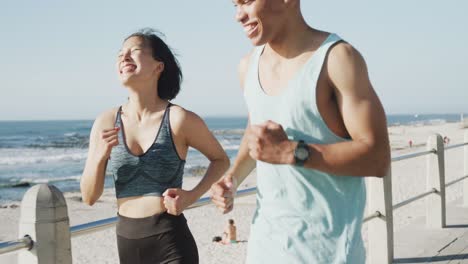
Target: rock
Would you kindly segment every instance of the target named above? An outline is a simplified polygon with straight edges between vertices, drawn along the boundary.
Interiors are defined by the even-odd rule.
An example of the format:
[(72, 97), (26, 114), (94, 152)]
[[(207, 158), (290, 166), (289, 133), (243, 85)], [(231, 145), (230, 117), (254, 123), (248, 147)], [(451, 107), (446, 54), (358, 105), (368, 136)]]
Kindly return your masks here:
[(188, 171), (191, 175), (196, 176), (201, 176), (205, 175), (205, 174), (207, 170), (207, 168), (203, 166), (197, 166), (190, 168)]
[(32, 185), (28, 182), (19, 182), (21, 183), (14, 184), (10, 187), (17, 188), (29, 187)]
[(73, 196), (68, 199), (75, 201), (80, 202), (82, 202), (83, 201), (81, 196)]

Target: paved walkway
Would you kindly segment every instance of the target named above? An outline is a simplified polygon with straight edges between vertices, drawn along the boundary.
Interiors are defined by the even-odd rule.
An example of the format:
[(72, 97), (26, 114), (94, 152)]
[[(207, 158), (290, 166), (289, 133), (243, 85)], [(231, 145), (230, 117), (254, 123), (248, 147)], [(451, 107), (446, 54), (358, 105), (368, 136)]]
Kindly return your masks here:
[(454, 264), (459, 263), (463, 263), (468, 264), (468, 207), (461, 207), (461, 200), (447, 205), (447, 227), (442, 229), (430, 229), (425, 227), (425, 218), (423, 217), (417, 219), (412, 223), (394, 234), (394, 243), (395, 247), (394, 258), (394, 263), (435, 263), (439, 264), (446, 263)]

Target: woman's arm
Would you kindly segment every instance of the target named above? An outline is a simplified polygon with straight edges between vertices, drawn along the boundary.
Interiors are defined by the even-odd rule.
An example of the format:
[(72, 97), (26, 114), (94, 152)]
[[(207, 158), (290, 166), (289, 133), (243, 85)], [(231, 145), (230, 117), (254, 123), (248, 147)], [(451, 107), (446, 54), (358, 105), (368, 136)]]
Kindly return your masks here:
[[(208, 191), (211, 185), (218, 180), (229, 167), (229, 159), (220, 144), (208, 128), (204, 122), (199, 116), (192, 112), (188, 111), (179, 108), (177, 114), (182, 115), (177, 118), (180, 122), (180, 134), (185, 140), (187, 147), (192, 147), (202, 153), (210, 162), (210, 163), (204, 176), (200, 182), (190, 191), (185, 191), (178, 189), (169, 189), (164, 193), (166, 205), (168, 208), (169, 213), (180, 214), (185, 208), (199, 199), (204, 193)], [(174, 205), (171, 199), (180, 199), (184, 200)], [(185, 193), (185, 197), (181, 197), (181, 193)], [(184, 113), (179, 112), (181, 109)], [(176, 208), (171, 208), (175, 206)]]
[(204, 176), (197, 186), (192, 191), (196, 198), (197, 199), (207, 192), (213, 183), (215, 183), (225, 172), (229, 168), (230, 162), (228, 157), (222, 147), (201, 118), (192, 112), (187, 112), (187, 121), (184, 126), (184, 134), (186, 135), (187, 145), (196, 149), (209, 159), (210, 163)]
[(105, 174), (108, 160), (113, 146), (118, 145), (118, 134), (119, 128), (114, 128), (113, 120), (115, 119), (115, 111), (109, 111), (100, 115), (95, 121), (91, 130), (89, 142), (89, 147), (88, 154), (80, 184), (82, 198), (85, 203), (92, 206), (99, 198), (103, 194)]

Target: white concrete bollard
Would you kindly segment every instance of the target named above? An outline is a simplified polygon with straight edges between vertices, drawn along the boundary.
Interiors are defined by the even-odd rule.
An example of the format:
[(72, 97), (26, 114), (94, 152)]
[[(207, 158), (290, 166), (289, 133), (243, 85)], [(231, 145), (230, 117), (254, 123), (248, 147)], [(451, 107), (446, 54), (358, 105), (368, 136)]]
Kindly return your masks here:
[[(464, 171), (463, 176), (468, 176), (468, 145), (465, 145), (464, 148), (464, 154), (463, 158), (464, 162)], [(464, 206), (467, 207), (468, 207), (468, 179), (464, 179), (466, 180), (463, 180), (463, 192)], [(468, 128), (466, 131), (465, 129), (464, 139), (464, 143), (468, 143)]]
[(368, 263), (386, 263), (390, 264), (393, 262), (394, 254), (393, 214), (392, 203), (392, 181), (391, 170), (390, 168), (387, 174), (384, 178), (368, 178), (368, 211), (371, 215), (377, 211), (384, 215), (381, 217), (372, 219), (367, 222), (368, 228)]
[(40, 184), (32, 187), (27, 191), (23, 198), (21, 205), (21, 214), (19, 226), (19, 236), (29, 235), (34, 242), (33, 248), (29, 251), (23, 250), (18, 253), (18, 264), (72, 264), (71, 249), (70, 228), (66, 202), (62, 193), (54, 186), (50, 186), (46, 184)]
[(465, 118), (463, 113), (461, 114), (461, 118), (460, 127), (463, 128), (468, 128), (468, 118)]
[(444, 143), (441, 135), (436, 134), (429, 137), (427, 144), (427, 150), (435, 150), (436, 154), (428, 154), (426, 160), (427, 164), (426, 169), (427, 169), (426, 180), (426, 190), (430, 190), (434, 189), (438, 192), (426, 197), (426, 226), (429, 228), (444, 228), (446, 225), (446, 208), (445, 175)]

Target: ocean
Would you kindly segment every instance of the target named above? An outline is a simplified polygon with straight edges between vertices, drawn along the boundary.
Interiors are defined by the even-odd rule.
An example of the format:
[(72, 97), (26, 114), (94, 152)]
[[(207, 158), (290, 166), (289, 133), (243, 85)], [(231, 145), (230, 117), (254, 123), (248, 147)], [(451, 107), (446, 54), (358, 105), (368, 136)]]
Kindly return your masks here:
[[(34, 184), (43, 183), (53, 184), (63, 192), (79, 191), (79, 182), (87, 154), (88, 140), (89, 134), (93, 121), (89, 120), (79, 121), (0, 121), (0, 204), (12, 201), (20, 201), (26, 190)], [(232, 161), (236, 156), (247, 120), (245, 117), (209, 117), (204, 119), (209, 128), (219, 141)], [(387, 119), (389, 125), (428, 124), (451, 122), (457, 122), (461, 119), (459, 114), (435, 114), (433, 115), (389, 115)], [(200, 153), (194, 149), (190, 149), (186, 161), (185, 176), (202, 176), (208, 164), (207, 159)], [(113, 187), (113, 180), (112, 175), (106, 174), (105, 187)]]

